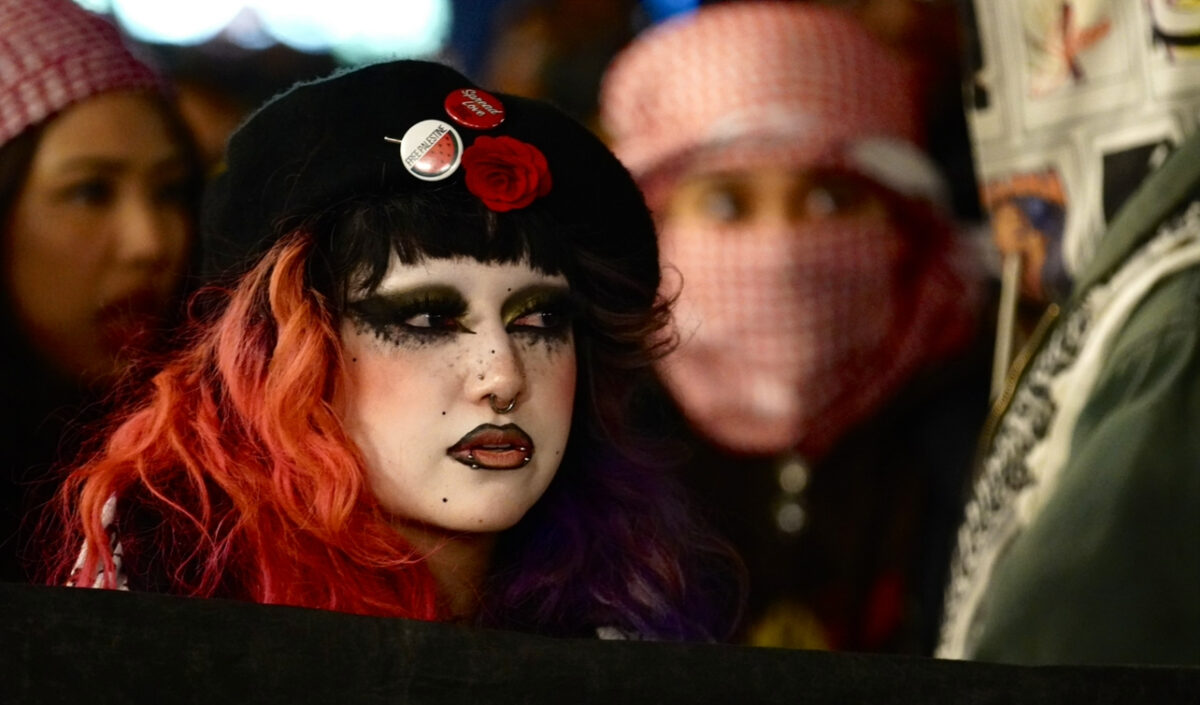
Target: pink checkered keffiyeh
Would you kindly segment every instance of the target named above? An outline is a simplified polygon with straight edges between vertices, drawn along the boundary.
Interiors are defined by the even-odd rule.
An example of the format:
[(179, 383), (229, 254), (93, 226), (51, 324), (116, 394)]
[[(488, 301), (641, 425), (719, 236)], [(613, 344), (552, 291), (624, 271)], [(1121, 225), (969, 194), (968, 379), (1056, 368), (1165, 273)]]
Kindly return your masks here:
[[(739, 452), (766, 454), (796, 449), (816, 461), (847, 431), (878, 409), (922, 368), (962, 347), (973, 326), (974, 287), (962, 271), (962, 253), (947, 220), (930, 217), (921, 225), (888, 222), (814, 221), (773, 229), (740, 223), (704, 228), (667, 221), (659, 232), (666, 287), (671, 295), (683, 276), (675, 310), (682, 343), (660, 366), (660, 375), (690, 421), (711, 440)], [(916, 146), (921, 123), (912, 65), (875, 40), (850, 14), (806, 3), (715, 4), (646, 32), (613, 61), (602, 88), (602, 113), (614, 150), (639, 180), (653, 209), (661, 209), (673, 183), (684, 174), (747, 170), (766, 165), (793, 168), (833, 167), (858, 172), (915, 203), (934, 197), (936, 180), (910, 177), (933, 168)]]
[(838, 10), (797, 3), (766, 2), (718, 4), (666, 22), (644, 33), (614, 60), (602, 83), (602, 120), (619, 158), (639, 177), (673, 157), (698, 148), (736, 142), (755, 135), (786, 135), (795, 158), (810, 159), (845, 141), (867, 137), (888, 138), (907, 143), (918, 142), (921, 121), (917, 103), (917, 77), (912, 64), (871, 37), (851, 16)]
[(126, 48), (115, 28), (102, 17), (86, 11), (68, 0), (0, 0), (0, 144), (4, 144), (25, 130), (73, 104), (100, 93), (130, 89), (161, 89), (161, 79)]

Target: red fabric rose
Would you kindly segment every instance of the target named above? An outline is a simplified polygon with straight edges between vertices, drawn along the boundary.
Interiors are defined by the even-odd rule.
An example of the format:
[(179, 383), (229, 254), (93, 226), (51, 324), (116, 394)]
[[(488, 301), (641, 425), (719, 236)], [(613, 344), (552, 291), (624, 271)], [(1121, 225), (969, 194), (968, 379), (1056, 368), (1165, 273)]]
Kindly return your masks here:
[(468, 190), (483, 201), (488, 208), (498, 213), (526, 207), (537, 198), (547, 195), (551, 188), (551, 177), (545, 156), (533, 145), (505, 136), (494, 137), (480, 136), (463, 152), (462, 165), (465, 171), (465, 183)]

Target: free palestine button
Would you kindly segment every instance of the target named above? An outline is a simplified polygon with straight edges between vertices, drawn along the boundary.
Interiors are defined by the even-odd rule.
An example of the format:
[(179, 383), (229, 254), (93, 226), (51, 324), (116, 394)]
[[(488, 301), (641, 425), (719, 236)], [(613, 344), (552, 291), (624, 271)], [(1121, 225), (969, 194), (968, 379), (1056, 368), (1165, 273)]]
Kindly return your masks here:
[[(431, 119), (421, 121), (411, 126), (400, 140), (400, 155), (405, 168), (415, 177), (428, 181), (442, 180), (453, 174), (460, 164), (463, 150), (462, 140), (454, 127), (444, 121)], [(385, 137), (386, 142), (398, 142), (393, 138)]]

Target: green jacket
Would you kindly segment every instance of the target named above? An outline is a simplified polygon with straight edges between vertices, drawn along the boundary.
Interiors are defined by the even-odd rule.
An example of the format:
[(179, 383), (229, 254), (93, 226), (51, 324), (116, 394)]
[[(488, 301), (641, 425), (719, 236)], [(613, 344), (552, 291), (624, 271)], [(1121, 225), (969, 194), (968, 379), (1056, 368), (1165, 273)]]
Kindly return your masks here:
[[(1200, 243), (1200, 218), (1179, 224), (1174, 218), (1200, 197), (1200, 135), (1193, 136), (1139, 189), (1113, 221), (1090, 265), (1077, 278), (1074, 296), (1029, 353), (1029, 363), (1011, 379), (981, 446), (983, 476), (1005, 448), (1022, 461), (1009, 464), (1006, 490), (985, 489), (982, 475), (968, 516), (991, 515), (994, 526), (1008, 522), (1011, 529), (991, 546), (995, 561), (963, 571), (969, 528), (964, 527), (949, 592), (975, 595), (948, 607), (940, 655), (1016, 663), (1200, 663), (1200, 270), (1193, 252)], [(1178, 257), (1175, 269), (1141, 279), (1147, 290), (1134, 296), (1087, 374), (1088, 384), (1074, 407), (1058, 397), (1072, 394), (1045, 382), (1064, 371), (1049, 358), (1076, 353), (1068, 326), (1088, 318), (1079, 313), (1099, 287), (1120, 296), (1123, 284), (1108, 285), (1128, 269), (1132, 259), (1168, 228), (1184, 234), (1194, 255), (1183, 258), (1184, 247), (1156, 255), (1162, 263)], [(1014, 444), (1011, 432), (1023, 415), (1036, 436), (1054, 438), (1048, 428), (1067, 414), (1074, 425), (1059, 437), (1061, 462), (1046, 460), (1054, 454)], [(1098, 314), (1081, 337), (1096, 336), (1105, 315)], [(1043, 400), (1049, 417), (1029, 410)]]

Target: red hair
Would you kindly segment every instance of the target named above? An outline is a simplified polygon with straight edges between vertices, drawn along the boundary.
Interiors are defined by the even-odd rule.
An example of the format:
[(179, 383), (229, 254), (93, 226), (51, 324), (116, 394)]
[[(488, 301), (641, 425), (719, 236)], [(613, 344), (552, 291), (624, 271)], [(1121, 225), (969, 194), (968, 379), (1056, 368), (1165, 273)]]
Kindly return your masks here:
[[(191, 341), (154, 379), (148, 401), (115, 421), (104, 447), (71, 473), (56, 501), (67, 528), (53, 580), (90, 587), (100, 573), (103, 586), (115, 587), (115, 562), (101, 514), (110, 497), (118, 498), (117, 520), (126, 564), (151, 566), (165, 591), (183, 595), (232, 598), (375, 615), (435, 620), (440, 615), (434, 580), (424, 563), (389, 524), (365, 482), (364, 463), (329, 404), (337, 393), (342, 365), (339, 336), (324, 299), (306, 282), (306, 265), (314, 244), (310, 234), (299, 230), (280, 240), (231, 291), (216, 293), (224, 299), (214, 319), (192, 323)], [(84, 566), (72, 575), (79, 545), (87, 546)], [(127, 505), (139, 508), (142, 516), (121, 510)]]

